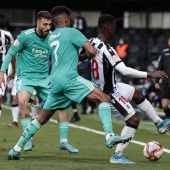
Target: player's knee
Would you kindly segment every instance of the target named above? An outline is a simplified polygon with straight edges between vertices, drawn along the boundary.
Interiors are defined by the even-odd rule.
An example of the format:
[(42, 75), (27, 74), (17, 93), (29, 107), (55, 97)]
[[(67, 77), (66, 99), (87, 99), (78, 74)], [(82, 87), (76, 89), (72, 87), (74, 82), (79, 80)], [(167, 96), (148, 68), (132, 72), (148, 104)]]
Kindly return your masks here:
[(135, 114), (127, 120), (126, 123), (127, 126), (137, 129), (140, 122), (139, 116), (136, 114)]
[(133, 100), (137, 105), (142, 103), (145, 99), (145, 97), (143, 95), (141, 90), (137, 89), (136, 91), (135, 89), (135, 93), (132, 100)]

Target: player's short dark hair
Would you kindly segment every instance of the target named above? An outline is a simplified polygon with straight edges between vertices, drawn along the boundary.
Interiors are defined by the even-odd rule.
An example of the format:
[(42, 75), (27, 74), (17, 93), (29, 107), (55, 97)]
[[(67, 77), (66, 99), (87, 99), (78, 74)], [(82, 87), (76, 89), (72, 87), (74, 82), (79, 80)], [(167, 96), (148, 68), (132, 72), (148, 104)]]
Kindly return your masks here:
[(51, 13), (53, 17), (55, 17), (62, 14), (68, 14), (66, 15), (70, 16), (70, 12), (71, 12), (69, 8), (65, 6), (59, 5), (61, 6), (57, 6), (53, 8), (52, 7)]
[(47, 20), (52, 19), (52, 16), (49, 11), (39, 11), (37, 15), (37, 20), (41, 20), (42, 18), (49, 19)]
[(109, 23), (114, 23), (116, 27), (115, 21), (113, 16), (108, 14), (104, 14), (100, 16), (98, 20), (98, 28), (100, 28), (104, 27)]

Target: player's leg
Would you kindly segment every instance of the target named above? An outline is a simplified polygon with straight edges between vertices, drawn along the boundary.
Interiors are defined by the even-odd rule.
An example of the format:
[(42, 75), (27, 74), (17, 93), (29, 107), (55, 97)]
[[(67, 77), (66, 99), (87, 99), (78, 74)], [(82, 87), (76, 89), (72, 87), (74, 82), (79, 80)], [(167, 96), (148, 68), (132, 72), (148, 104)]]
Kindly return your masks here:
[(163, 85), (162, 83), (161, 88), (161, 102), (162, 108), (167, 118), (170, 118), (170, 110), (169, 106), (170, 98), (170, 86), (168, 85)]
[(72, 101), (70, 100), (66, 97), (62, 95), (49, 94), (44, 106), (43, 110), (41, 112), (38, 117), (29, 123), (23, 133), (19, 139), (17, 143), (8, 153), (8, 159), (10, 160), (12, 159), (23, 160), (23, 159), (20, 153), (22, 149), (22, 148), (25, 144), (26, 143), (31, 139), (40, 128), (41, 126), (47, 122), (48, 122), (51, 117), (55, 112), (58, 108), (65, 108), (65, 110), (67, 110), (71, 104)]
[[(76, 103), (81, 103), (81, 102), (85, 97), (88, 99), (93, 101), (94, 102), (99, 103), (99, 107), (98, 112), (99, 110), (99, 116), (102, 123), (105, 134), (106, 140), (106, 146), (109, 148), (111, 148), (116, 144), (129, 141), (132, 137), (126, 136), (128, 137), (121, 137), (114, 134), (113, 129), (111, 117), (110, 100), (111, 100), (110, 96), (102, 92), (96, 85), (80, 76), (79, 75), (73, 85), (68, 87), (70, 91), (70, 94), (67, 90), (67, 94), (64, 94), (72, 100), (78, 102)], [(76, 86), (76, 90), (75, 88)], [(73, 92), (74, 90), (74, 94)]]
[(18, 122), (19, 112), (18, 99), (16, 95), (17, 94), (13, 95), (12, 96), (12, 103), (11, 107), (12, 115), (13, 120), (11, 124), (7, 125), (10, 127), (18, 127)]
[(9, 127), (18, 127), (18, 121), (19, 113), (18, 98), (16, 94), (16, 78), (15, 76), (13, 83), (12, 92), (11, 90), (12, 99), (12, 103), (11, 107), (12, 115), (13, 120), (11, 124), (9, 124)]
[[(162, 98), (161, 101), (162, 108), (167, 118), (170, 118), (170, 110), (169, 106), (170, 100), (167, 98)], [(168, 93), (168, 95), (169, 95), (169, 94)]]
[[(20, 111), (20, 119), (23, 130), (24, 130), (31, 121), (30, 115), (28, 107), (28, 103), (32, 100), (33, 100), (33, 94), (34, 86), (32, 85), (36, 85), (37, 82), (24, 78), (20, 77), (21, 78), (17, 77), (16, 85), (16, 89), (18, 98), (18, 102)], [(33, 139), (30, 139), (26, 144), (24, 150), (27, 151), (31, 151), (34, 145), (33, 143)]]
[(77, 103), (76, 102), (72, 102), (71, 106), (73, 111), (73, 115), (69, 122), (72, 123), (80, 120), (79, 113), (78, 115)]
[[(135, 102), (138, 109), (142, 112), (146, 114), (152, 121), (156, 126), (159, 133), (163, 134), (164, 133), (169, 130), (170, 124), (170, 119), (166, 119), (162, 120), (158, 115), (155, 110), (151, 104), (143, 95), (140, 89), (135, 89), (135, 88), (129, 85), (122, 83), (118, 83), (118, 87), (121, 92), (129, 101), (133, 101)], [(131, 92), (134, 91), (133, 93)]]
[(75, 148), (69, 143), (68, 138), (69, 123), (68, 122), (68, 115), (67, 111), (58, 111), (58, 116), (57, 114), (59, 127), (60, 140), (59, 149), (62, 150), (66, 150), (71, 153), (78, 153), (78, 149)]
[[(58, 120), (59, 130), (60, 136), (60, 140), (59, 149), (62, 149), (63, 151), (64, 148), (70, 152), (71, 153), (78, 153), (78, 150), (71, 146), (71, 145), (68, 141), (67, 139), (68, 135), (68, 126), (69, 128), (68, 123), (69, 125), (68, 120), (68, 115), (67, 111), (58, 111), (58, 116), (57, 114)], [(49, 79), (48, 78), (45, 80), (40, 80), (41, 87), (40, 85), (36, 88), (37, 90), (37, 92), (41, 98), (41, 99), (45, 101), (46, 100), (49, 93), (49, 89), (48, 84)], [(67, 98), (65, 99), (66, 98), (62, 99), (61, 97), (60, 101), (65, 100), (62, 102), (67, 104), (67, 100), (68, 100)], [(57, 98), (59, 98), (58, 96)]]
[[(111, 102), (111, 106), (112, 112), (116, 119), (120, 121), (121, 120), (125, 121), (126, 123), (121, 133), (121, 136), (130, 136), (134, 137), (134, 135), (138, 127), (140, 121), (139, 118), (135, 112), (134, 108), (133, 108), (129, 102), (121, 93), (117, 92), (116, 92), (112, 94), (112, 96), (113, 98)], [(135, 162), (130, 161), (130, 160), (123, 156), (124, 151), (128, 146), (130, 142), (130, 141), (124, 144), (122, 143), (117, 145), (115, 152), (111, 157), (110, 159), (110, 163), (130, 164), (135, 164)]]
[(46, 123), (55, 112), (55, 110), (51, 110), (53, 111), (43, 109), (40, 115), (35, 119), (29, 123), (21, 136), (16, 144), (8, 153), (8, 159), (11, 160), (11, 159), (18, 160), (24, 160), (21, 155), (20, 153), (23, 147), (33, 136), (40, 128), (42, 125)]
[[(7, 86), (2, 85), (2, 87), (0, 89), (0, 117), (2, 113), (2, 107), (1, 109), (2, 100), (5, 93), (6, 87)], [(7, 75), (5, 73), (4, 75), (5, 85), (7, 81)]]

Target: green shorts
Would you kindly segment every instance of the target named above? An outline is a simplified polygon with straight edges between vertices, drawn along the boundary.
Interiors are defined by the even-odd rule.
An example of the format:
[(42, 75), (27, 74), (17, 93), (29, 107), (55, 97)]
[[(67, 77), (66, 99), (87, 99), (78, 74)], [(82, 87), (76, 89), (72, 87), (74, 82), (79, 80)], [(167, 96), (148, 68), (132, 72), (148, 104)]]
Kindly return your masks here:
[(18, 79), (17, 77), (16, 85), (16, 89), (17, 93), (21, 91), (28, 91), (31, 95), (31, 100), (29, 101), (33, 100), (33, 94), (34, 88), (37, 92), (37, 93), (41, 98), (41, 99), (45, 101), (46, 100), (48, 95), (50, 91), (50, 88), (49, 77), (45, 78), (47, 79), (30, 79), (19, 77)]
[[(90, 93), (94, 90), (94, 86), (96, 86), (94, 83), (80, 76), (76, 77), (73, 84), (69, 86), (67, 84), (66, 87), (61, 88), (62, 90), (54, 94), (55, 93), (51, 93), (49, 94), (47, 99), (43, 108), (47, 110), (67, 110), (70, 106), (72, 102), (73, 101), (77, 103), (79, 103)], [(53, 88), (52, 86), (51, 89)]]

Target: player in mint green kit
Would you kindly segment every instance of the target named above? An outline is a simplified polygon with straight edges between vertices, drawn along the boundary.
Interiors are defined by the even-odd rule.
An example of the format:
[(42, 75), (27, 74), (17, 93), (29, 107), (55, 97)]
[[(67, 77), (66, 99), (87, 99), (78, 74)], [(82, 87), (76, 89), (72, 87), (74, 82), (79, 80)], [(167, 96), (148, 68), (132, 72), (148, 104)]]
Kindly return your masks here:
[(50, 92), (40, 115), (27, 126), (17, 143), (13, 148), (9, 151), (8, 156), (9, 159), (16, 159), (23, 160), (20, 152), (25, 143), (39, 130), (42, 125), (46, 123), (55, 112), (57, 110), (61, 110), (66, 111), (70, 106), (72, 101), (79, 103), (86, 97), (90, 100), (94, 101), (99, 103), (99, 116), (103, 125), (105, 133), (106, 141), (106, 146), (111, 149), (115, 144), (127, 142), (133, 138), (130, 136), (118, 136), (113, 133), (112, 126), (110, 105), (109, 104), (111, 100), (110, 96), (102, 92), (96, 85), (80, 76), (77, 71), (78, 57), (78, 53), (80, 48), (84, 47), (88, 52), (87, 57), (93, 57), (96, 53), (96, 51), (92, 45), (88, 41), (86, 37), (79, 31), (73, 28), (69, 28), (70, 26), (70, 11), (68, 7), (62, 6), (57, 6), (52, 9), (51, 13), (52, 13), (55, 30), (49, 37), (49, 45), (50, 53), (52, 56), (52, 70), (50, 76), (51, 91)]
[[(35, 89), (44, 102), (46, 100), (50, 90), (49, 75), (49, 60), (50, 54), (48, 48), (48, 40), (51, 32), (50, 31), (52, 24), (52, 17), (49, 11), (40, 11), (37, 16), (37, 24), (36, 28), (32, 28), (24, 31), (19, 34), (11, 47), (8, 52), (1, 68), (0, 77), (0, 82), (4, 82), (2, 77), (8, 66), (13, 57), (17, 54), (16, 70), (17, 76), (17, 93), (19, 104), (21, 116), (21, 122), (23, 130), (25, 129), (30, 122), (30, 117), (28, 107), (28, 103), (31, 97), (33, 100), (33, 93), (34, 89)], [(57, 116), (58, 116), (60, 136), (60, 142), (59, 149), (67, 149), (71, 153), (78, 153), (78, 150), (72, 147), (67, 140), (68, 130), (68, 116), (66, 112), (59, 112)], [(32, 138), (25, 144), (24, 150), (27, 151), (32, 150), (33, 144), (33, 140)]]

